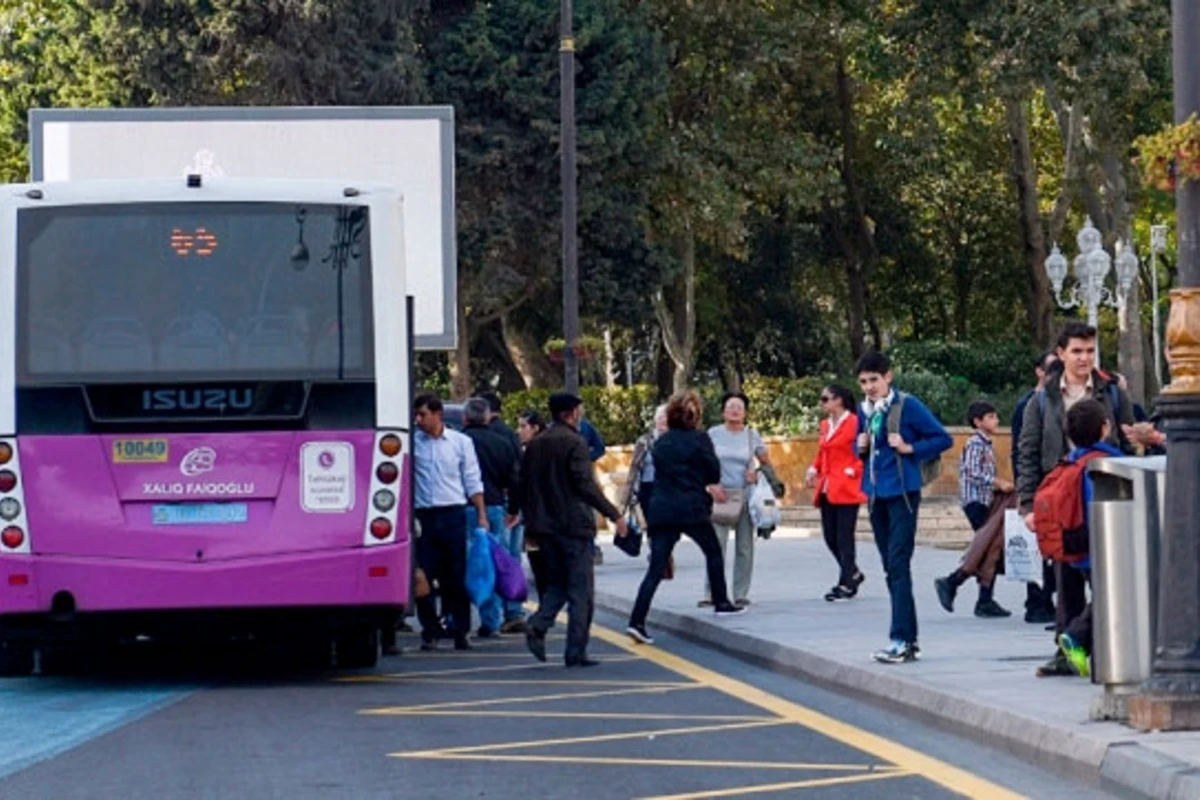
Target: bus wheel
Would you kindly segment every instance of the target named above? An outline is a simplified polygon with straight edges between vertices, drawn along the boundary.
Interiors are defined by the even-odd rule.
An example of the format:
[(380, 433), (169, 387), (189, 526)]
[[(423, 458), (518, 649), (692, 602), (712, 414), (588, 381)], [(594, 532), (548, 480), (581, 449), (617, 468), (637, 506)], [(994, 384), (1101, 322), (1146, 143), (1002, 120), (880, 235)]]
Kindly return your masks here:
[(0, 639), (0, 677), (20, 677), (30, 675), (33, 671), (35, 662), (34, 649), (30, 646)]
[(376, 666), (379, 653), (379, 630), (372, 626), (344, 629), (335, 640), (335, 648), (338, 667), (345, 669), (368, 669)]

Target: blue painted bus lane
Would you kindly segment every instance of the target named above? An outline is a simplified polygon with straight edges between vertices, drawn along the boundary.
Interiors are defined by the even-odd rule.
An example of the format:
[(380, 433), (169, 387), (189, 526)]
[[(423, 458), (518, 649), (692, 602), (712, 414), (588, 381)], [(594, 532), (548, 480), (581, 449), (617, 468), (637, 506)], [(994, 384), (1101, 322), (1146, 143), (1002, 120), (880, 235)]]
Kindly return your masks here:
[(68, 679), (30, 677), (14, 679), (0, 679), (0, 779), (34, 764), (56, 756), (173, 704), (193, 694), (200, 687), (173, 685), (151, 687)]

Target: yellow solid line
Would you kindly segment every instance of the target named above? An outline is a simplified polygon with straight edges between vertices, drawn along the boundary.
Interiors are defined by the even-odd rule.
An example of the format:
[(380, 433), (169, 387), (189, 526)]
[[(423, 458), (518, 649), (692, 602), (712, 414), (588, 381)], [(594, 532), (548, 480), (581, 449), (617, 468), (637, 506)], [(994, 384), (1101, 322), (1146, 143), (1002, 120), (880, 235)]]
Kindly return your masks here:
[(787, 720), (772, 720), (683, 727), (679, 728), (624, 732), (574, 737), (565, 737), (536, 740), (514, 741), (491, 744), (436, 749), (393, 754), (417, 757), (435, 753), (441, 755), (457, 755), (471, 753), (492, 753), (507, 750), (580, 744), (651, 738), (723, 731), (741, 730), (790, 724)]
[(671, 795), (648, 797), (641, 800), (701, 800), (705, 798), (713, 798), (783, 791), (794, 789), (814, 788), (882, 780), (913, 775), (906, 771), (897, 770), (888, 772), (877, 772), (867, 775), (860, 775), (815, 779), (793, 782), (736, 787), (725, 789)]
[(1016, 800), (1023, 796), (964, 770), (882, 737), (761, 690), (746, 683), (716, 672), (659, 649), (631, 644), (622, 634), (594, 625), (592, 636), (629, 652), (638, 654), (651, 662), (745, 702), (773, 713), (924, 777), (948, 789), (978, 800)]
[[(708, 688), (699, 684), (681, 684), (677, 686), (661, 688), (635, 688), (596, 692), (567, 693), (526, 697), (496, 698), (483, 700), (463, 701), (422, 705), (391, 707), (402, 712), (417, 710), (437, 710), (453, 708), (465, 708), (562, 700), (644, 694), (664, 694), (669, 692)], [(393, 709), (380, 709), (369, 713), (388, 713)]]
[[(534, 763), (553, 763), (579, 765), (676, 767), (687, 768), (721, 768), (725, 769), (806, 771), (863, 772), (873, 769), (872, 765), (858, 765), (737, 761), (681, 760), (615, 757), (567, 756), (513, 754), (457, 754), (432, 751), (423, 754), (403, 753), (389, 754), (395, 758), (419, 758), (433, 760), (460, 760), (464, 761)], [(897, 774), (900, 770), (874, 768), (872, 774)]]
[(714, 715), (657, 714), (651, 713), (585, 712), (524, 711), (516, 710), (492, 711), (452, 710), (427, 710), (409, 711), (392, 708), (385, 709), (365, 709), (357, 712), (362, 715), (491, 717), (514, 718), (620, 720), (643, 721), (676, 721), (725, 722), (776, 721), (776, 717), (741, 715), (722, 716)]

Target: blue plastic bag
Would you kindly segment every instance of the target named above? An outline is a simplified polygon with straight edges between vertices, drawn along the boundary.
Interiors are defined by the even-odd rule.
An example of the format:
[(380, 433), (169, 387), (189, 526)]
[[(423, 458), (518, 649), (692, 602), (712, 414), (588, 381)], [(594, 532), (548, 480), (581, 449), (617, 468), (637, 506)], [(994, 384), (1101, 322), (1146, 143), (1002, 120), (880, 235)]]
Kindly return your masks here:
[(521, 561), (510, 553), (495, 536), (489, 536), (495, 571), (495, 592), (502, 599), (508, 602), (524, 602), (528, 595), (528, 585)]
[(475, 528), (469, 537), (465, 581), (466, 590), (473, 604), (481, 607), (490, 600), (495, 592), (496, 575), (490, 542), (491, 536), (485, 528)]

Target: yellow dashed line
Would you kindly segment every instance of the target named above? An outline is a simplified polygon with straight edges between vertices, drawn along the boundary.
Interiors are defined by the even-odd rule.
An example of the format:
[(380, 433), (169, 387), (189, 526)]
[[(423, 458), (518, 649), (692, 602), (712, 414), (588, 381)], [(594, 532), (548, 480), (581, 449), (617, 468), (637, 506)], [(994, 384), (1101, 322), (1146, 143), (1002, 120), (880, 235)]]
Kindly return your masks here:
[(527, 711), (508, 709), (501, 711), (471, 710), (411, 710), (399, 708), (380, 709), (359, 711), (360, 715), (401, 716), (449, 716), (551, 719), (658, 721), (736, 722), (763, 721), (777, 721), (776, 717), (770, 717), (743, 715), (702, 715), (600, 712)]
[[(394, 753), (390, 757), (401, 758), (418, 758), (434, 760), (453, 760), (493, 762), (550, 763), (579, 765), (629, 766), (642, 767), (717, 768), (739, 770), (832, 771), (836, 772), (853, 771), (864, 772), (873, 769), (870, 765), (737, 761), (637, 758), (539, 755), (531, 754), (494, 754), (479, 753), (459, 754), (430, 751), (418, 755), (413, 753)], [(875, 772), (888, 775), (899, 774), (898, 770), (875, 768)]]
[(595, 692), (568, 693), (510, 698), (492, 698), (484, 700), (464, 701), (368, 710), (360, 712), (367, 715), (414, 711), (447, 709), (452, 708), (468, 708), (499, 705), (529, 703), (549, 701), (646, 694), (664, 694), (670, 692), (709, 688), (698, 684), (678, 684), (680, 685), (646, 688), (635, 688)]

